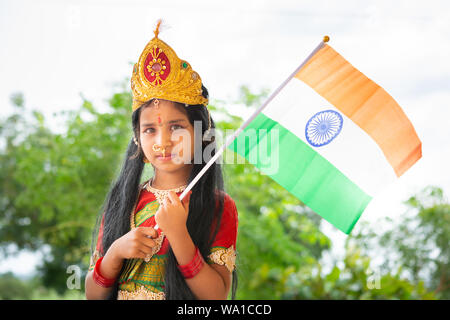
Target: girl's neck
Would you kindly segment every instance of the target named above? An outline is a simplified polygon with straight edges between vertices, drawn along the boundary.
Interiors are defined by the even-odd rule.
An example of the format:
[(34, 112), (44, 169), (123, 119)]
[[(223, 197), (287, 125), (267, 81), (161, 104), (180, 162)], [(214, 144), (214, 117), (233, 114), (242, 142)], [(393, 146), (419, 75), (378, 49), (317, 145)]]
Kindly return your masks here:
[(178, 188), (187, 184), (190, 174), (191, 168), (188, 170), (182, 170), (175, 172), (163, 172), (156, 170), (152, 179), (151, 180), (151, 186), (156, 189), (162, 189), (162, 190)]

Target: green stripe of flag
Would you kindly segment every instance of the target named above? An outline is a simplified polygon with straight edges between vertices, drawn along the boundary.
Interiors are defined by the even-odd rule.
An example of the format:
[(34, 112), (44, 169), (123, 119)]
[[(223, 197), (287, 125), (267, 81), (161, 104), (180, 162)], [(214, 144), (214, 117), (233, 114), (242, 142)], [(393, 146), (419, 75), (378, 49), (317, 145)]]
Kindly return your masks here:
[[(342, 173), (327, 160), (313, 149), (306, 143), (277, 122), (260, 113), (228, 147), (245, 158), (304, 203), (314, 211), (343, 232), (349, 234), (372, 198)], [(261, 143), (266, 143), (267, 153), (273, 155), (268, 157), (254, 156), (261, 152)], [(278, 171), (267, 170), (276, 160), (278, 156)], [(271, 143), (271, 136), (276, 136), (273, 131), (278, 129), (278, 143)], [(272, 164), (267, 163), (267, 159), (272, 159)], [(259, 133), (254, 136), (254, 132)]]

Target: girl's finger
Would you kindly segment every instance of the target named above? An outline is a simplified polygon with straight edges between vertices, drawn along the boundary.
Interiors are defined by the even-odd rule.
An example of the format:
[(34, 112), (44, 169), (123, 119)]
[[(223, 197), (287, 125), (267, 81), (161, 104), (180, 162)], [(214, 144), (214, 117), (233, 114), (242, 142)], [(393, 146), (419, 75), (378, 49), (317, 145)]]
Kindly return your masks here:
[[(148, 246), (144, 244), (141, 244), (138, 248), (138, 250), (145, 253), (146, 254), (151, 254), (153, 252), (153, 248), (152, 246)], [(152, 241), (154, 240), (146, 239)]]
[(151, 248), (149, 249), (152, 250), (152, 248), (156, 246), (156, 242), (153, 240), (146, 237), (144, 237), (141, 241), (142, 246), (147, 248)]
[(147, 253), (143, 251), (139, 250), (136, 257), (135, 258), (145, 259), (148, 255), (149, 254), (151, 254), (151, 252)]
[(170, 191), (168, 194), (168, 199), (170, 200), (171, 204), (177, 205), (181, 205), (180, 199), (179, 198), (175, 192), (174, 191)]
[(144, 235), (150, 238), (154, 238), (158, 237), (158, 233), (154, 228), (150, 227), (137, 227)]
[(187, 210), (189, 207), (190, 198), (192, 193), (192, 191), (190, 190), (187, 195), (182, 199), (184, 200), (181, 200), (183, 207)]
[(161, 204), (163, 207), (167, 207), (171, 202), (169, 196), (167, 198), (166, 196), (164, 200), (163, 200)]

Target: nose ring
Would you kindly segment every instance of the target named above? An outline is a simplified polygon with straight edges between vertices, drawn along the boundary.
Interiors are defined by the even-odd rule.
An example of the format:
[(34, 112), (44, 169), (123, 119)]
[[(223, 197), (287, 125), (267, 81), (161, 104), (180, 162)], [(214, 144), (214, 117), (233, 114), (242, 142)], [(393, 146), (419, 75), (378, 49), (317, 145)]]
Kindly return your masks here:
[(157, 152), (161, 150), (161, 146), (160, 146), (156, 144), (154, 144), (152, 148), (153, 150), (153, 151)]
[(158, 151), (162, 151), (163, 157), (165, 157), (165, 148), (162, 148), (162, 146), (155, 144), (152, 147), (153, 151), (158, 152)]

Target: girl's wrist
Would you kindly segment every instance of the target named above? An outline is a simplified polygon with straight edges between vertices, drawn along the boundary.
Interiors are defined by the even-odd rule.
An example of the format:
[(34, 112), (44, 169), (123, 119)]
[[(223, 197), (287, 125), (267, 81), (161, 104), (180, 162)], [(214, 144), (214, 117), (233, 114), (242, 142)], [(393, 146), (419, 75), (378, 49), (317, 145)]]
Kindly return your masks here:
[(186, 241), (187, 238), (190, 237), (188, 230), (186, 225), (183, 226), (175, 230), (164, 232), (165, 236), (168, 238), (169, 242), (169, 243), (173, 244), (173, 243)]
[(185, 279), (189, 279), (195, 277), (200, 271), (203, 267), (205, 263), (205, 262), (202, 256), (198, 247), (195, 247), (195, 253), (192, 259), (189, 263), (182, 265), (178, 264), (178, 268)]
[(102, 267), (102, 264), (104, 257), (100, 257), (97, 261), (95, 265), (92, 277), (96, 284), (100, 286), (105, 288), (109, 288), (113, 286), (116, 280), (116, 277), (107, 277), (103, 275), (103, 271), (101, 271)]
[(177, 260), (178, 264), (183, 265), (191, 261), (195, 253), (196, 248), (188, 231), (186, 226), (184, 230), (172, 235), (172, 238), (168, 237), (168, 240), (172, 249)]
[(104, 260), (102, 268), (102, 271), (105, 271), (105, 276), (107, 273), (111, 277), (113, 277), (117, 275), (120, 271), (122, 267), (123, 263), (123, 258), (122, 258), (118, 255), (117, 250), (115, 245), (116, 243), (114, 242), (107, 251), (105, 255), (103, 260)]

